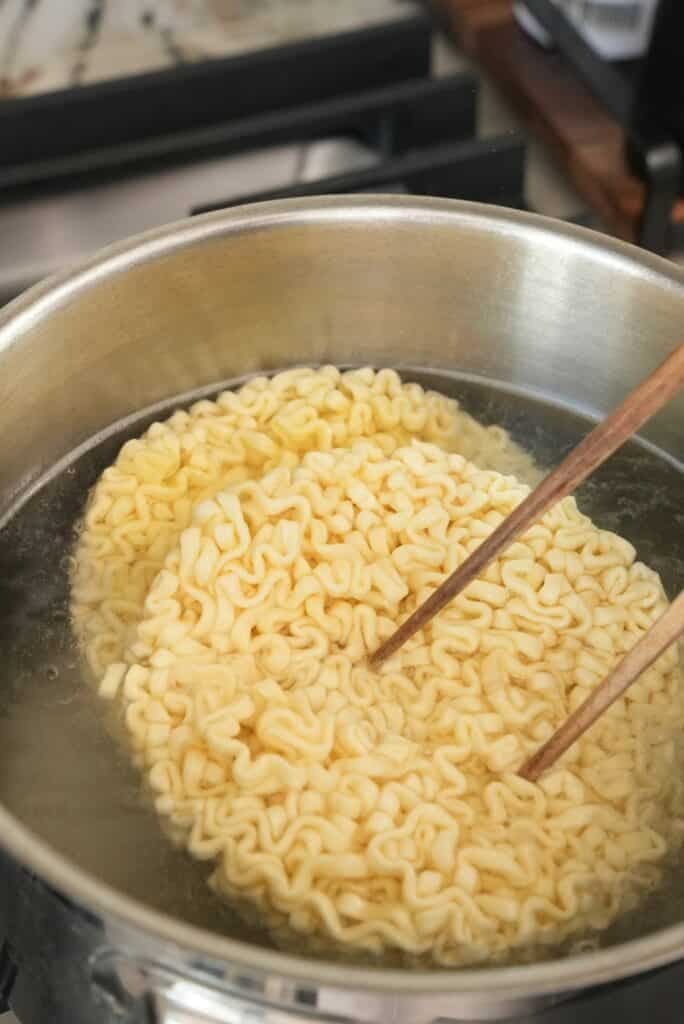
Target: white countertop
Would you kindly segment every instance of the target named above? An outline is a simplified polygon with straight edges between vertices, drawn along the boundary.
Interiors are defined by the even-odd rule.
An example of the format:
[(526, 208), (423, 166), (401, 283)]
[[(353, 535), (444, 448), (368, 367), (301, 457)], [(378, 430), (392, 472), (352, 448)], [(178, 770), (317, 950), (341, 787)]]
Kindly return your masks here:
[(404, 0), (267, 0), (98, 0), (46, 0), (35, 2), (30, 11), (25, 0), (0, 1), (0, 95), (24, 96), (163, 68), (207, 58), (220, 57), (360, 27), (385, 20), (406, 17), (412, 13), (412, 5)]

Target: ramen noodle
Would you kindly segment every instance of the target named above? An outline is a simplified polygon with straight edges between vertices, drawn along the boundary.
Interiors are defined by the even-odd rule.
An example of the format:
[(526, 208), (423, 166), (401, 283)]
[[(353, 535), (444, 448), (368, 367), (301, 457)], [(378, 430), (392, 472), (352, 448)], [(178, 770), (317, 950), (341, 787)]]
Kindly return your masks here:
[[(681, 837), (683, 796), (675, 764), (675, 733), (682, 727), (681, 677), (674, 648), (662, 656), (538, 785), (522, 780), (515, 771), (645, 632), (667, 604), (657, 575), (639, 563), (629, 542), (598, 529), (569, 498), (558, 504), (378, 671), (370, 670), (366, 656), (477, 547), (529, 491), (519, 482), (424, 441), (390, 443), (369, 416), (367, 438), (345, 432), (343, 448), (317, 423), (313, 450), (280, 457), (262, 473), (246, 472), (196, 501), (161, 553), (147, 525), (159, 483), (115, 491), (118, 477), (105, 473), (109, 502), (96, 489), (76, 559), (91, 559), (90, 577), (109, 580), (113, 559), (101, 525), (120, 523), (115, 502), (126, 495), (128, 572), (135, 576), (135, 551), (153, 549), (161, 564), (131, 615), (121, 659), (108, 662), (100, 676), (100, 692), (121, 706), (132, 749), (156, 797), (156, 808), (196, 857), (213, 862), (213, 886), (238, 905), (252, 905), (276, 935), (286, 928), (354, 950), (396, 950), (447, 965), (470, 963), (597, 932), (659, 882), (665, 854)], [(128, 449), (139, 479), (158, 480), (160, 460), (153, 447)], [(272, 395), (266, 381), (253, 394)]]
[(72, 618), (92, 671), (98, 679), (109, 664), (122, 658), (126, 642), (140, 618), (146, 593), (183, 528), (189, 525), (194, 505), (224, 488), (247, 479), (255, 479), (279, 465), (295, 466), (307, 451), (344, 447), (359, 439), (373, 440), (387, 454), (414, 439), (432, 442), (449, 451), (456, 451), (486, 468), (503, 468), (534, 484), (538, 475), (531, 460), (498, 426), (484, 427), (460, 409), (456, 401), (401, 380), (394, 371), (363, 369), (342, 373), (333, 366), (316, 370), (297, 368), (269, 378), (254, 378), (236, 392), (227, 390), (214, 401), (199, 401), (188, 411), (178, 411), (165, 423), (154, 423), (143, 437), (125, 443), (114, 465), (104, 471), (90, 498), (77, 554), (72, 585)]

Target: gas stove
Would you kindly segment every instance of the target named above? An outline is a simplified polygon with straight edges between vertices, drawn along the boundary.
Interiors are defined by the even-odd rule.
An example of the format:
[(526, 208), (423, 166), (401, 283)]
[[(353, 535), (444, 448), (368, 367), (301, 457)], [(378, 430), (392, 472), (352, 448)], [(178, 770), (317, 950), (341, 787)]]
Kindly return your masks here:
[[(0, 100), (0, 128), (6, 141), (0, 160), (0, 304), (47, 275), (64, 270), (108, 244), (167, 222), (244, 202), (293, 195), (370, 191), (400, 191), (492, 202), (590, 223), (584, 204), (475, 69), (435, 33), (433, 23), (416, 5), (389, 0), (355, 4), (356, 17), (325, 27), (325, 13), (336, 6), (322, 2), (307, 5), (318, 17), (308, 34), (299, 3), (297, 33), (275, 32), (268, 18), (236, 56), (216, 51), (210, 60), (184, 60), (181, 47), (169, 51), (173, 64), (123, 80), (109, 72), (88, 77), (87, 45), (81, 56), (79, 76), (65, 83), (53, 66), (45, 80), (59, 83), (57, 91), (30, 91)], [(600, 1024), (606, 1021), (641, 1024), (650, 1012), (660, 1024), (680, 1022), (684, 964), (577, 998), (525, 1019), (521, 1024)], [(33, 1019), (30, 988), (17, 981), (10, 1000), (20, 1018)], [(11, 981), (0, 953), (0, 1008), (4, 980)], [(11, 1024), (16, 1018), (0, 1013), (0, 1024)]]
[(0, 235), (9, 242), (0, 250), (0, 301), (6, 301), (44, 276), (64, 269), (102, 247), (134, 233), (190, 215), (239, 203), (286, 195), (400, 190), (524, 207), (525, 140), (515, 132), (481, 133), (477, 126), (478, 77), (469, 70), (432, 77), (433, 25), (417, 6), (390, 0), (374, 0), (354, 26), (323, 34), (319, 18), (314, 36), (257, 47), (235, 56), (182, 63), (174, 68), (31, 95), (11, 95), (0, 103), (0, 129), (6, 142), (0, 157)]

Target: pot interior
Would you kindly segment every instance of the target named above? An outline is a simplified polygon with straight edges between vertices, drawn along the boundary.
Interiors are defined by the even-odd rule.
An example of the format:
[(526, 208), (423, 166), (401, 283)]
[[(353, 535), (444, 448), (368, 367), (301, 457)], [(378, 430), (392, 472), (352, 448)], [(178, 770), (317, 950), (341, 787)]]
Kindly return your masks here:
[[(507, 235), (464, 215), (440, 221), (436, 235), (450, 244), (453, 275), (423, 242), (430, 231), (429, 217), (414, 237), (403, 219), (386, 226), (395, 250), (372, 223), (368, 239), (362, 232), (364, 206), (356, 223), (303, 224), (273, 236), (273, 253), (264, 248), (264, 235), (226, 234), (123, 268), (85, 284), (22, 327), (19, 314), (0, 328), (0, 361), (12, 374), (22, 373), (22, 393), (12, 376), (0, 434), (18, 438), (13, 452), (3, 456), (5, 499), (0, 550), (0, 800), (22, 823), (79, 867), (123, 893), (169, 915), (226, 936), (269, 946), (266, 934), (249, 930), (204, 884), (210, 868), (171, 846), (141, 790), (138, 776), (104, 720), (102, 706), (85, 682), (69, 621), (69, 556), (87, 492), (126, 439), (200, 394), (210, 394), (236, 382), (215, 371), (271, 369), (301, 361), (398, 365), (402, 376), (454, 397), (481, 422), (499, 424), (547, 470), (585, 434), (593, 419), (585, 410), (603, 411), (667, 351), (668, 331), (684, 321), (684, 289), (648, 271), (569, 239), (565, 281), (530, 245), (559, 247), (558, 238), (531, 228)], [(680, 403), (652, 430), (653, 443), (631, 442), (580, 490), (579, 504), (601, 527), (621, 533), (635, 545), (640, 558), (660, 573), (670, 597), (684, 586), (684, 436)], [(666, 885), (636, 912), (619, 920), (600, 937), (603, 948), (684, 921), (684, 872), (673, 862)], [(168, 331), (156, 381), (148, 371), (135, 383), (148, 324), (150, 361), (159, 357), (160, 331)], [(487, 296), (473, 269), (479, 261), (497, 283), (484, 321), (475, 314)], [(381, 247), (369, 281), (359, 273), (358, 245)], [(592, 293), (593, 324), (579, 304), (583, 286)], [(184, 281), (182, 313), (173, 320), (168, 308), (179, 310), (173, 282)], [(616, 293), (610, 282), (624, 289), (623, 317), (616, 323)], [(457, 244), (471, 232), (470, 264)], [(269, 274), (268, 290), (257, 290), (258, 267)], [(82, 351), (84, 324), (91, 326), (91, 352)], [(335, 255), (340, 291), (334, 293), (331, 253)], [(597, 290), (591, 274), (603, 274), (604, 291)], [(421, 327), (427, 339), (419, 345), (410, 340)], [(199, 385), (179, 396), (177, 382)], [(214, 264), (203, 280), (200, 266), (209, 258)], [(624, 316), (625, 307), (637, 318), (631, 329)], [(581, 338), (582, 325), (591, 324), (592, 338)], [(290, 265), (292, 252), (300, 258), (299, 274)], [(278, 306), (294, 311), (279, 322)], [(230, 273), (242, 278), (242, 296)], [(143, 278), (156, 284), (145, 295)], [(390, 311), (400, 303), (404, 318)], [(133, 412), (146, 397), (146, 411)]]
[[(62, 465), (9, 520), (0, 534), (0, 621), (4, 637), (2, 675), (10, 684), (3, 690), (0, 718), (0, 798), (15, 815), (62, 854), (113, 887), (172, 916), (244, 940), (270, 945), (267, 934), (248, 929), (205, 885), (209, 869), (171, 845), (141, 789), (139, 777), (106, 720), (104, 706), (83, 679), (82, 665), (69, 622), (69, 556), (85, 495), (127, 437), (138, 435), (153, 417), (145, 416), (113, 429)], [(649, 446), (632, 442), (584, 486), (579, 496), (581, 507), (604, 528), (617, 531), (635, 544), (641, 558), (659, 571), (671, 596), (684, 586), (684, 531), (670, 528), (684, 507), (684, 473), (670, 458)], [(402, 375), (453, 396), (482, 422), (503, 425), (542, 469), (554, 465), (585, 434), (590, 422), (573, 411), (486, 382), (460, 379), (456, 373), (413, 370)], [(684, 919), (684, 874), (673, 863), (669, 885), (651, 899), (649, 907), (619, 921), (601, 937), (603, 947)], [(170, 402), (169, 410), (186, 403)]]

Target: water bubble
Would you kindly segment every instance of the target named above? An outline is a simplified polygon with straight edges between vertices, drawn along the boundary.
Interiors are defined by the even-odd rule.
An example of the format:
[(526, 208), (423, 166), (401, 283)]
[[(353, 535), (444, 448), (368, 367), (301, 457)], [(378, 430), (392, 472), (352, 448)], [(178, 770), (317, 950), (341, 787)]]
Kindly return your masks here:
[(51, 682), (57, 679), (59, 675), (59, 669), (55, 666), (48, 666), (46, 673), (47, 677)]

